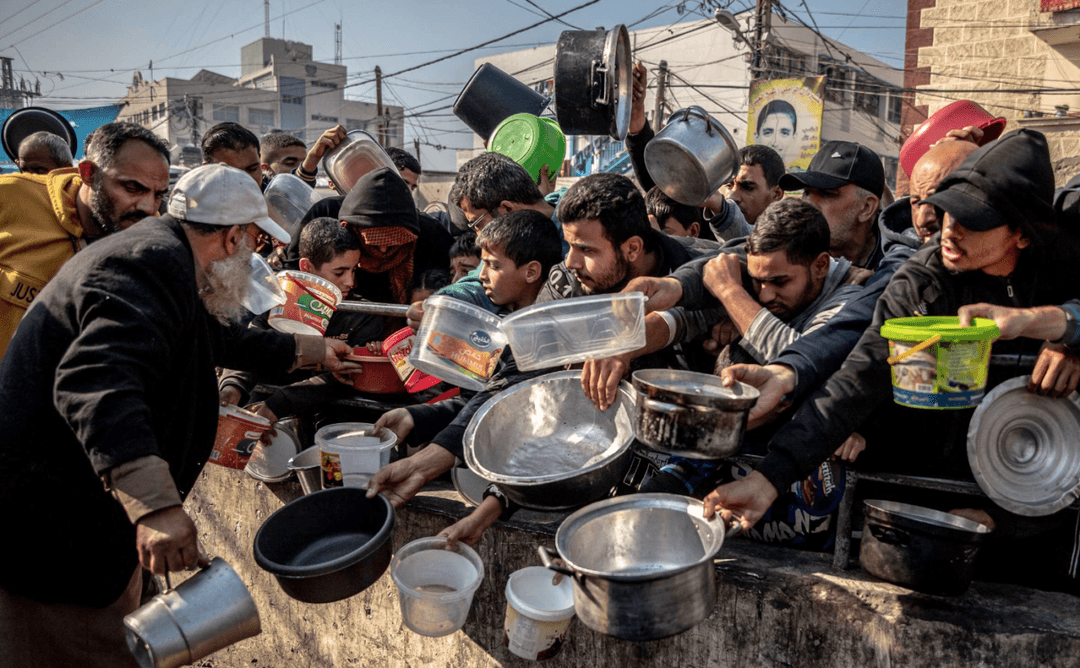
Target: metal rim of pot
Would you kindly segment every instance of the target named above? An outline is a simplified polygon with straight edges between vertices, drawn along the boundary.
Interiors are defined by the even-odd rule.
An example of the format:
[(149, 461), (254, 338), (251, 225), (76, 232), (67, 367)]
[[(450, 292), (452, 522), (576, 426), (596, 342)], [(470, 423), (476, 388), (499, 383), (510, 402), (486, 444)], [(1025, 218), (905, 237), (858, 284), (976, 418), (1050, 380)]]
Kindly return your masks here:
[(632, 102), (632, 65), (630, 53), (628, 32), (626, 26), (618, 23), (609, 32), (604, 47), (604, 65), (607, 69), (606, 89), (597, 103), (610, 105), (614, 111), (611, 127), (610, 137), (622, 141), (628, 133)]
[[(466, 429), (463, 439), (465, 446), (464, 451), (466, 463), (471, 470), (489, 482), (524, 487), (538, 486), (586, 474), (604, 468), (618, 459), (631, 448), (633, 441), (632, 437), (605, 458), (590, 465), (573, 471), (539, 476), (513, 476), (491, 472), (478, 462), (471, 444), (475, 437), (477, 426), (502, 398), (540, 383), (572, 377), (580, 377), (581, 370), (572, 370), (546, 374), (512, 386), (500, 392), (488, 400), (474, 416)], [(631, 387), (623, 380), (619, 385), (618, 392), (632, 402)]]
[[(625, 25), (617, 24), (609, 31), (563, 31), (557, 44), (555, 62), (555, 107), (559, 124), (567, 134), (601, 134), (605, 132), (613, 139), (622, 141), (628, 133), (632, 101), (632, 65), (628, 32)], [(603, 43), (589, 46), (590, 53), (573, 49), (583, 41), (596, 40), (599, 32), (603, 34)], [(560, 96), (560, 85), (565, 89)]]
[[(658, 176), (657, 184), (665, 194), (679, 202), (691, 206), (700, 206), (722, 185), (734, 177), (738, 169), (738, 145), (725, 127), (713, 118), (700, 106), (693, 105), (673, 112), (668, 122), (646, 146), (644, 158), (650, 173)], [(662, 155), (675, 151), (696, 167), (691, 175), (680, 174), (678, 178), (665, 179), (668, 168)], [(690, 124), (692, 118), (699, 118), (705, 122), (705, 137), (694, 137), (698, 141), (690, 142), (682, 133), (693, 131)], [(710, 141), (721, 145), (722, 149), (718, 155), (711, 150)], [(728, 158), (721, 162), (718, 158)]]
[[(725, 387), (719, 377), (697, 372), (661, 369), (647, 369), (633, 372), (631, 377), (634, 390), (652, 400), (682, 406), (693, 406), (726, 410), (750, 410), (761, 394), (757, 389), (745, 383), (738, 382), (732, 387)], [(716, 392), (694, 392), (677, 389), (671, 385), (675, 383), (684, 383), (688, 385), (700, 385), (712, 388)]]
[(359, 129), (348, 130), (345, 138), (336, 146), (325, 153), (320, 161), (320, 167), (334, 186), (337, 191), (343, 195), (350, 191), (352, 187), (346, 188), (337, 178), (337, 166), (336, 158), (351, 144), (361, 140), (360, 137), (367, 138), (381, 155), (382, 164), (375, 168), (389, 167), (398, 175), (398, 171), (392, 160), (375, 138), (371, 134)]
[(255, 548), (254, 554), (257, 565), (279, 578), (304, 579), (332, 574), (352, 567), (377, 553), (390, 540), (395, 521), (395, 513), (388, 499), (382, 493), (373, 498), (386, 509), (386, 516), (380, 528), (368, 542), (348, 553), (331, 560), (312, 566), (292, 566), (272, 561), (265, 556), (259, 548), (262, 537), (269, 524), (273, 531), (274, 518), (289, 510), (293, 504), (306, 502), (310, 503), (321, 495), (359, 492), (366, 495), (366, 490), (355, 488), (342, 487), (321, 490), (299, 498), (279, 509), (264, 521), (257, 532), (254, 541)]
[(915, 531), (953, 541), (980, 542), (992, 531), (989, 527), (973, 520), (929, 508), (899, 502), (876, 499), (866, 499), (864, 503), (864, 511), (867, 522), (887, 522), (909, 530)]

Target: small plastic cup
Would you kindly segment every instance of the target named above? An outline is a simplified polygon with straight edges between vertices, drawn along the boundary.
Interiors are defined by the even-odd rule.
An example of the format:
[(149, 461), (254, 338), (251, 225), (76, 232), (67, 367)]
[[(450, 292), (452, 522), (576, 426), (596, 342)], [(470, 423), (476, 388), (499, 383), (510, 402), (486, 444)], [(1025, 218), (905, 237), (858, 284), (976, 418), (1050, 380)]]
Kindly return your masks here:
[(446, 538), (430, 537), (413, 541), (398, 550), (390, 566), (392, 578), (398, 589), (403, 621), (409, 629), (421, 635), (432, 637), (444, 636), (459, 630), (465, 623), (476, 591), (483, 581), (484, 567), (479, 555), (471, 548), (459, 542), (455, 550), (446, 550)]
[(376, 435), (371, 435), (374, 425), (370, 423), (348, 422), (329, 425), (318, 430), (315, 435), (315, 441), (321, 452), (322, 482), (323, 489), (334, 487), (364, 487), (372, 476), (389, 463), (390, 454), (397, 441), (396, 435), (388, 429), (383, 429)]
[(571, 578), (562, 578), (558, 585), (553, 585), (553, 572), (545, 567), (535, 566), (515, 571), (508, 580), (505, 591), (507, 602), (503, 641), (514, 655), (531, 660), (543, 660), (553, 656), (559, 651), (575, 612)]

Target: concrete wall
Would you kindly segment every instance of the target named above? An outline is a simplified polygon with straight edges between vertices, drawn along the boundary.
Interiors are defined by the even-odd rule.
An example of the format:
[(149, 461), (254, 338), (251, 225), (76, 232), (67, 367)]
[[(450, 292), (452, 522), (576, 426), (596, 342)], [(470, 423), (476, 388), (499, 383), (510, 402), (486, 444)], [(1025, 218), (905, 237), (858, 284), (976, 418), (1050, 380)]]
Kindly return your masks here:
[[(640, 643), (616, 640), (594, 632), (575, 619), (560, 653), (544, 664), (553, 668), (754, 666), (816, 668), (1009, 666), (1013, 668), (1075, 666), (1080, 662), (1080, 621), (1074, 596), (977, 583), (962, 597), (946, 598), (923, 595), (875, 581), (856, 570), (835, 572), (828, 566), (828, 556), (757, 545), (736, 538), (718, 554), (718, 602), (711, 616), (693, 629), (668, 639)], [(424, 638), (409, 631), (402, 625), (397, 592), (387, 572), (375, 585), (348, 600), (322, 605), (303, 604), (285, 596), (272, 577), (253, 564), (252, 547), (255, 532), (269, 515), (300, 493), (296, 482), (264, 485), (237, 471), (208, 465), (186, 506), (198, 526), (204, 549), (232, 564), (250, 589), (261, 614), (263, 634), (239, 643), (195, 664), (204, 668), (367, 667), (478, 667), (531, 665), (509, 654), (502, 644), (506, 578), (516, 569), (537, 564), (536, 544), (551, 544), (561, 516), (522, 511), (511, 523), (499, 523), (486, 533), (477, 549), (485, 562), (486, 575), (463, 630), (442, 638)], [(393, 545), (396, 549), (416, 538), (433, 535), (467, 511), (454, 491), (427, 491), (398, 513)]]

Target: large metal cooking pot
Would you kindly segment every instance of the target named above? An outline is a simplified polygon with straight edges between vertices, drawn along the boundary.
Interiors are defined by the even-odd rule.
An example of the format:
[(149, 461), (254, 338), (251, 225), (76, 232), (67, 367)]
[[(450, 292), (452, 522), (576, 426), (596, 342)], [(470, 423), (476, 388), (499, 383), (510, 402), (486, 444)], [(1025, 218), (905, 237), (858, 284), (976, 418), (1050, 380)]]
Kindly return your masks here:
[(490, 140), (493, 134), (502, 121), (515, 114), (526, 113), (538, 116), (546, 109), (551, 99), (537, 92), (530, 87), (490, 63), (484, 63), (475, 72), (463, 88), (453, 105), (453, 113), (477, 134), (486, 140)]
[(860, 563), (866, 572), (883, 580), (925, 593), (945, 595), (959, 595), (968, 589), (973, 575), (973, 563), (979, 547), (991, 530), (986, 525), (955, 515), (914, 505), (882, 500), (865, 500), (865, 522), (860, 549)]
[(728, 131), (699, 106), (692, 106), (673, 113), (666, 124), (646, 146), (644, 156), (649, 174), (664, 193), (676, 201), (691, 206), (701, 206), (719, 187), (733, 179), (739, 169), (738, 146)]
[(738, 525), (727, 528), (717, 515), (705, 521), (702, 501), (678, 495), (652, 493), (617, 497), (591, 504), (567, 517), (556, 532), (556, 546), (561, 561), (555, 560), (545, 546), (539, 548), (544, 566), (573, 577), (575, 610), (580, 619), (595, 631), (627, 640), (648, 640), (666, 637), (687, 630), (706, 618), (715, 606), (716, 588), (713, 560), (727, 536), (736, 535)]
[(311, 603), (322, 603), (343, 600), (369, 587), (386, 571), (391, 558), (391, 541), (395, 515), (389, 502), (382, 494), (368, 500), (365, 489), (356, 487), (339, 487), (324, 490), (298, 498), (273, 513), (258, 530), (254, 542), (254, 558), (259, 567), (273, 574), (284, 592), (296, 600)]
[(620, 24), (607, 31), (600, 29), (592, 31), (564, 31), (558, 40), (555, 61), (555, 101), (556, 115), (562, 131), (567, 135), (577, 134), (592, 135), (606, 134), (617, 140), (623, 140), (628, 132), (632, 98), (632, 65), (627, 27)]
[(474, 416), (464, 434), (464, 455), (469, 468), (489, 482), (497, 483), (508, 498), (521, 505), (544, 510), (564, 510), (578, 507), (606, 496), (625, 473), (631, 461), (633, 436), (632, 417), (633, 402), (628, 384), (621, 382), (616, 402), (605, 411), (599, 411), (585, 396), (580, 387), (580, 370), (547, 374), (512, 386), (489, 399)]
[(730, 388), (724, 386), (719, 377), (688, 371), (651, 369), (633, 372), (632, 381), (636, 394), (634, 428), (636, 437), (650, 448), (678, 456), (701, 459), (715, 459), (729, 456), (738, 450), (745, 432), (748, 414), (759, 396), (758, 389), (740, 382)]

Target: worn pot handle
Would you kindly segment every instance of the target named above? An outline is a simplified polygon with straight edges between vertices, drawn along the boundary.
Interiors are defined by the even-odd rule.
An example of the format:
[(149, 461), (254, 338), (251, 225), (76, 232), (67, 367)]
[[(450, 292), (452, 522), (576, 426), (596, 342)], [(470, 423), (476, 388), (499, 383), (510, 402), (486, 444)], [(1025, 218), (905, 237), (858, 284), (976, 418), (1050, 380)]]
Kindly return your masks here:
[(644, 401), (644, 409), (670, 416), (686, 415), (690, 413), (707, 412), (711, 412), (712, 409), (702, 406), (687, 406), (658, 401), (659, 400), (646, 398)]
[(744, 532), (742, 524), (736, 520), (732, 520), (731, 524), (725, 525), (725, 540), (736, 536)]
[(875, 524), (867, 524), (872, 535), (879, 541), (883, 543), (904, 546), (908, 545), (910, 541), (910, 535), (905, 531), (898, 529)]
[(543, 566), (551, 570), (564, 575), (576, 578), (578, 575), (574, 570), (569, 568), (562, 559), (558, 557), (546, 546), (541, 545), (537, 548)]

